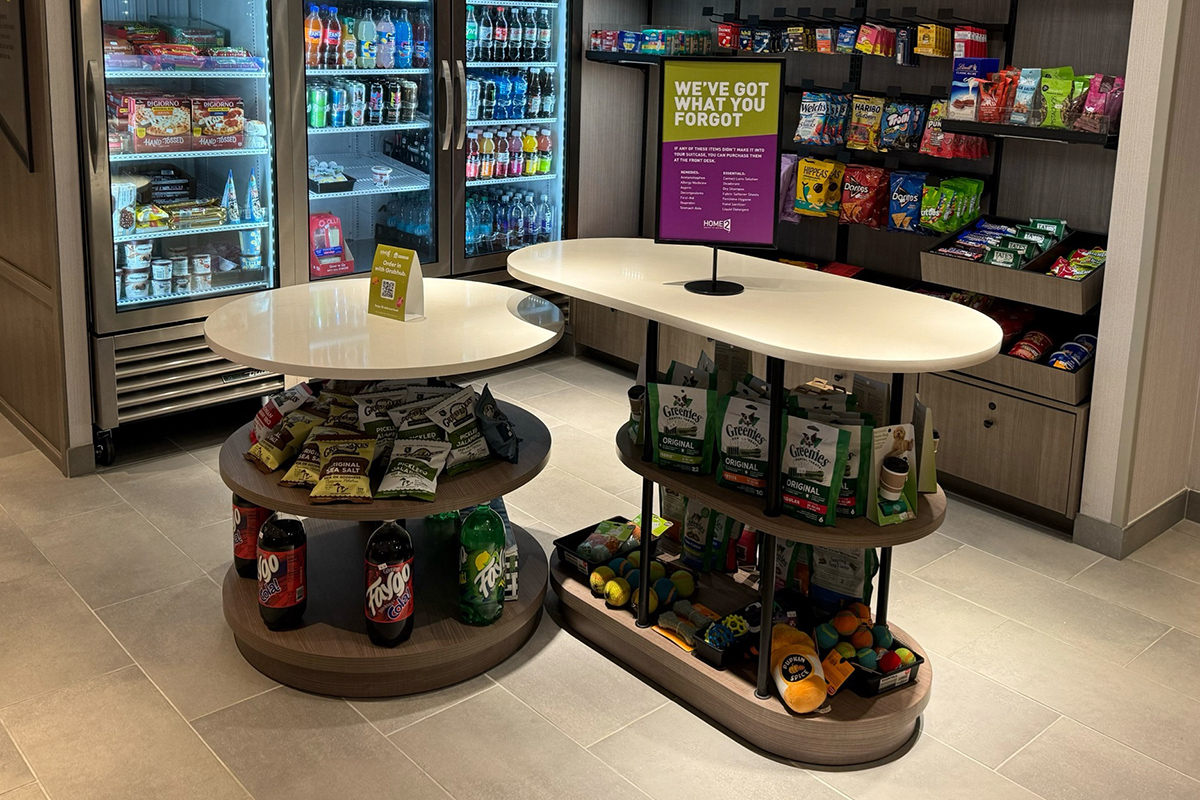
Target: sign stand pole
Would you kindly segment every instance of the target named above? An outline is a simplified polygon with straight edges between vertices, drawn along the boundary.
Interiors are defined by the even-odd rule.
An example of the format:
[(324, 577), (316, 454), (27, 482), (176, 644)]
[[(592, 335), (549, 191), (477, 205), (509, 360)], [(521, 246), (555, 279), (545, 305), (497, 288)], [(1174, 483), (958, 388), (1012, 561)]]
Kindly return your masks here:
[(711, 280), (705, 280), (691, 281), (685, 284), (685, 289), (692, 293), (711, 296), (734, 296), (744, 292), (745, 287), (739, 283), (718, 280), (717, 275), (719, 252), (719, 248), (713, 247), (713, 263)]

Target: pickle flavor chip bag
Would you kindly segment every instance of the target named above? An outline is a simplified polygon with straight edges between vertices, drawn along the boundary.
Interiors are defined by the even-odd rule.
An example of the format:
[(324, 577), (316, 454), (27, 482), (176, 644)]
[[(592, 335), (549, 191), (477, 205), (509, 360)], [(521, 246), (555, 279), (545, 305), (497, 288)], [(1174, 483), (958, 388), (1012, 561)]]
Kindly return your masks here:
[(451, 448), (449, 442), (422, 440), (409, 440), (398, 438), (394, 443), (387, 470), (375, 495), (375, 499), (411, 498), (428, 501), (434, 501), (438, 476), (444, 467)]
[(447, 473), (452, 476), (476, 467), (490, 458), (490, 452), (475, 414), (478, 396), (472, 387), (467, 387), (429, 409), (428, 416), (432, 421), (446, 430), (448, 440), (452, 447), (446, 462)]
[(760, 498), (765, 494), (767, 466), (767, 449), (769, 433), (769, 407), (766, 403), (741, 397), (724, 397), (719, 399), (720, 437), (719, 464), (716, 475), (716, 483)]
[(917, 461), (915, 451), (915, 433), (913, 424), (904, 424), (877, 428), (873, 431), (872, 454), (872, 465), (869, 475), (870, 481), (867, 503), (868, 518), (879, 525), (895, 524), (915, 519), (917, 515)]
[(437, 404), (437, 400), (425, 400), (406, 404), (388, 410), (387, 415), (394, 427), (396, 439), (435, 441), (446, 440), (446, 431), (429, 417), (429, 411)]
[(788, 416), (785, 421), (786, 425), (782, 462), (783, 492), (783, 513), (818, 526), (834, 526), (845, 471), (850, 438), (849, 432), (804, 418)]
[(712, 390), (652, 383), (647, 387), (651, 425), (650, 430), (655, 464), (663, 467), (693, 474), (710, 474), (713, 470), (718, 421), (716, 392)]

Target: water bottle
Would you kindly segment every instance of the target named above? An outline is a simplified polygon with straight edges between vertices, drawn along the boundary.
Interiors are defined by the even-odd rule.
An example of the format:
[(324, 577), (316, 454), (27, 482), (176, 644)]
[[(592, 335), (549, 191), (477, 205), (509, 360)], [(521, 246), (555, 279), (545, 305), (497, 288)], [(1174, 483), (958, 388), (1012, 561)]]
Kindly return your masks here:
[(470, 197), (467, 201), (464, 218), (465, 236), (465, 253), (467, 257), (472, 257), (476, 255), (476, 233), (477, 221), (474, 206), (474, 199)]
[(554, 213), (547, 194), (542, 194), (538, 208), (539, 228), (538, 243), (543, 243), (553, 241), (554, 224), (553, 219)]
[(513, 81), (507, 74), (501, 73), (496, 78), (496, 103), (493, 118), (497, 120), (506, 120), (511, 118), (513, 91)]
[(480, 230), (479, 241), (477, 247), (477, 253), (482, 254), (491, 251), (490, 243), (494, 227), (494, 211), (491, 204), (485, 195), (483, 199), (483, 204), (480, 216)]
[(523, 205), (518, 197), (509, 205), (508, 250), (518, 249), (526, 244), (525, 238), (526, 226)]
[(523, 117), (525, 112), (528, 88), (529, 84), (524, 70), (518, 70), (515, 71), (512, 81), (511, 112), (510, 119), (519, 119)]
[(534, 202), (534, 196), (532, 192), (527, 192), (524, 197), (524, 210), (525, 228), (524, 239), (527, 244), (533, 244), (537, 242), (540, 229), (540, 224), (538, 218), (537, 207)]

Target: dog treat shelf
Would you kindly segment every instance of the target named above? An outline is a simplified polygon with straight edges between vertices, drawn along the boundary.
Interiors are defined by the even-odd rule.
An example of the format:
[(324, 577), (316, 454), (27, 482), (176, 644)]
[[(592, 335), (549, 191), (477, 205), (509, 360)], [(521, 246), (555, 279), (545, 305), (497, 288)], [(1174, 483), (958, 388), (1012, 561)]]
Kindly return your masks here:
[[(631, 445), (626, 426), (617, 433), (618, 458), (643, 478), (641, 512), (644, 520), (652, 516), (655, 483), (663, 483), (759, 530), (759, 574), (775, 575), (776, 537), (825, 547), (881, 547), (875, 621), (887, 624), (892, 546), (915, 541), (935, 531), (945, 518), (946, 500), (942, 491), (919, 496), (916, 520), (882, 527), (862, 519), (839, 520), (837, 527), (817, 527), (781, 515), (780, 473), (785, 360), (849, 370), (902, 374), (953, 370), (986, 362), (1000, 350), (1001, 330), (994, 321), (968, 308), (932, 298), (761, 259), (721, 252), (718, 277), (744, 285), (742, 295), (718, 297), (689, 293), (683, 284), (710, 276), (714, 251), (706, 247), (662, 245), (643, 239), (571, 240), (534, 246), (509, 254), (509, 272), (520, 280), (648, 319), (644, 365), (657, 366), (659, 323), (765, 354), (772, 416), (765, 502), (718, 486), (710, 476), (693, 476), (661, 469), (651, 460), (649, 447)], [(829, 702), (830, 713), (793, 714), (776, 699), (770, 672), (771, 625), (761, 625), (756, 671), (715, 670), (651, 630), (645, 603), (638, 618), (608, 610), (555, 554), (551, 559), (551, 583), (559, 597), (564, 618), (575, 631), (764, 750), (798, 761), (829, 765), (861, 764), (893, 754), (912, 738), (929, 699), (933, 668), (927, 659), (909, 687), (867, 699), (842, 690)], [(758, 590), (724, 575), (702, 575), (700, 591), (728, 597), (732, 609), (758, 598), (764, 609), (774, 608), (775, 581), (763, 580)], [(914, 639), (892, 624), (893, 633), (921, 656), (925, 655)], [(651, 538), (642, 537), (642, 562), (651, 561)], [(891, 419), (900, 419), (901, 396), (892, 397)], [(650, 569), (641, 570), (640, 594), (648, 592)]]
[[(466, 626), (456, 619), (457, 542), (425, 530), (424, 516), (487, 502), (530, 482), (548, 463), (551, 438), (545, 424), (520, 407), (500, 403), (522, 440), (518, 464), (495, 461), (460, 475), (440, 479), (434, 502), (378, 500), (369, 504), (309, 504), (307, 490), (278, 486), (279, 474), (263, 475), (244, 459), (250, 424), (232, 434), (220, 451), (220, 474), (231, 491), (263, 507), (307, 517), (309, 601), (302, 625), (292, 630), (268, 631), (259, 617), (256, 582), (239, 577), (231, 565), (223, 583), (224, 614), (243, 656), (261, 672), (286, 685), (323, 694), (352, 697), (396, 696), (437, 689), (482, 673), (520, 648), (536, 628), (545, 594), (547, 567), (542, 548), (530, 534), (513, 525), (519, 551), (519, 599), (508, 603), (500, 620), (487, 627)], [(562, 317), (556, 306), (536, 296), (493, 284), (436, 279), (424, 280), (425, 314), (422, 319), (403, 322), (367, 315), (368, 278), (304, 284), (254, 295), (228, 303), (207, 319), (205, 331), (210, 348), (234, 362), (304, 377), (364, 380), (452, 376), (495, 368), (523, 360), (552, 346), (562, 336)], [(415, 544), (415, 624), (411, 638), (392, 650), (375, 646), (368, 641), (362, 617), (363, 552), (374, 521), (406, 519)]]

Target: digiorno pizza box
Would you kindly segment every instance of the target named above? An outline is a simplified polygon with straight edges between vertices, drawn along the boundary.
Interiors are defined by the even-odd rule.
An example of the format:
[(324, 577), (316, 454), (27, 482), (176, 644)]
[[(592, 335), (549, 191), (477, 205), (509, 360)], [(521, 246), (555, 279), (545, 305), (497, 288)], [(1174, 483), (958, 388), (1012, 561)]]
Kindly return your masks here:
[(185, 151), (191, 146), (192, 130), (191, 102), (186, 98), (171, 96), (134, 96), (132, 100), (132, 109), (130, 117), (130, 128), (134, 152), (156, 152)]

